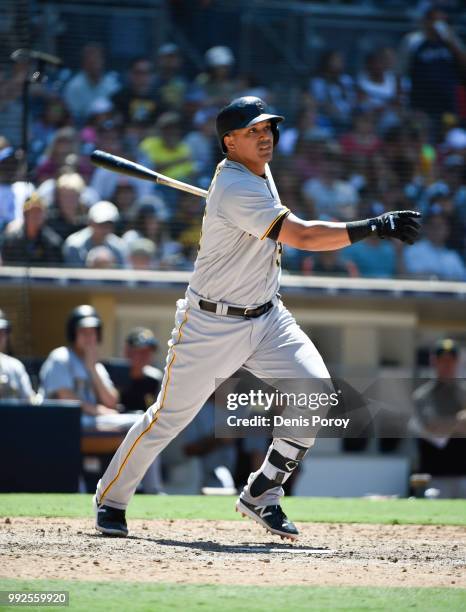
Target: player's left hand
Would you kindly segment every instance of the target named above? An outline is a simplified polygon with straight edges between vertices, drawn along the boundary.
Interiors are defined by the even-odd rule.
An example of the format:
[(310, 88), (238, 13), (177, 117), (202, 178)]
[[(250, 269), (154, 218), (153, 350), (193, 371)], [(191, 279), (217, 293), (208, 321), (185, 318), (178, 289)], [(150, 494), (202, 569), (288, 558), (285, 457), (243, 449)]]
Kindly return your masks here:
[(415, 211), (405, 210), (403, 211), (393, 211), (385, 213), (371, 220), (371, 223), (375, 223), (377, 235), (381, 238), (396, 238), (411, 245), (415, 242), (419, 234), (420, 226), (415, 219), (420, 218), (421, 214)]

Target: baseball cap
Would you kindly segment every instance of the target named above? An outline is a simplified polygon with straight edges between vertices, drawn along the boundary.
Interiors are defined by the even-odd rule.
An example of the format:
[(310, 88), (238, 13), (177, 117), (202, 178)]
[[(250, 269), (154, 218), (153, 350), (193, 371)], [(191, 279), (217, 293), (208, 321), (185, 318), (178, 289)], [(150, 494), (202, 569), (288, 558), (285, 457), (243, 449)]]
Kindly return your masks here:
[(156, 248), (155, 244), (152, 240), (145, 238), (138, 238), (133, 241), (129, 247), (129, 254), (132, 256), (147, 256), (153, 258), (155, 254)]
[(126, 339), (127, 345), (134, 348), (143, 348), (148, 347), (156, 349), (158, 345), (158, 343), (154, 335), (150, 329), (142, 327), (137, 327), (130, 331)]
[(440, 340), (436, 343), (434, 348), (434, 352), (437, 356), (442, 354), (449, 353), (453, 355), (458, 355), (459, 349), (458, 345), (453, 339), (449, 338), (445, 338)]
[(113, 103), (107, 98), (101, 97), (95, 99), (90, 105), (88, 109), (87, 114), (89, 116), (108, 113), (112, 111), (114, 107)]
[(157, 55), (160, 56), (173, 55), (178, 53), (179, 51), (179, 47), (174, 43), (165, 43), (158, 48)]
[(0, 163), (14, 156), (15, 152), (14, 148), (11, 146), (6, 146), (0, 150)]
[(226, 46), (214, 46), (207, 51), (205, 55), (206, 62), (209, 67), (230, 66), (234, 64), (234, 57), (232, 52), (230, 48)]
[(44, 201), (37, 192), (34, 192), (29, 195), (24, 202), (23, 207), (23, 212), (26, 212), (34, 208), (46, 209), (46, 205)]
[(155, 216), (162, 221), (167, 221), (169, 216), (167, 207), (164, 201), (160, 197), (153, 194), (147, 194), (137, 199), (132, 209), (133, 216), (144, 215), (150, 216), (151, 215)]
[(462, 128), (456, 127), (458, 128), (454, 128), (448, 132), (445, 142), (446, 146), (452, 149), (462, 149), (466, 148), (466, 131)]
[(193, 119), (193, 126), (197, 127), (201, 126), (208, 122), (210, 119), (215, 118), (218, 113), (217, 109), (213, 108), (208, 108), (206, 109), (201, 109), (196, 112)]
[(117, 207), (111, 202), (102, 200), (96, 203), (89, 209), (88, 216), (89, 221), (97, 224), (106, 223), (115, 223), (119, 218), (119, 213)]

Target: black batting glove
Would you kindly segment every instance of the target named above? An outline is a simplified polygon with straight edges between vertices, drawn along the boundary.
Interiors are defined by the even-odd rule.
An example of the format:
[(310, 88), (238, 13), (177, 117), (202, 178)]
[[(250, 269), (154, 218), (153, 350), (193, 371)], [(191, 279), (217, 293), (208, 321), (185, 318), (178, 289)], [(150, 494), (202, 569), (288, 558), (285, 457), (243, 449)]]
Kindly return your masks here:
[(375, 230), (380, 238), (396, 238), (411, 245), (417, 240), (420, 229), (420, 225), (414, 220), (421, 217), (420, 213), (415, 211), (405, 210), (403, 211), (393, 211), (385, 213), (371, 220), (372, 224), (375, 224)]
[(406, 211), (393, 211), (385, 213), (377, 217), (360, 221), (349, 222), (346, 226), (350, 240), (353, 243), (372, 235), (374, 231), (380, 239), (388, 238), (396, 238), (411, 245), (417, 240), (420, 229), (420, 226), (415, 219), (421, 218), (421, 213), (414, 211), (404, 210)]

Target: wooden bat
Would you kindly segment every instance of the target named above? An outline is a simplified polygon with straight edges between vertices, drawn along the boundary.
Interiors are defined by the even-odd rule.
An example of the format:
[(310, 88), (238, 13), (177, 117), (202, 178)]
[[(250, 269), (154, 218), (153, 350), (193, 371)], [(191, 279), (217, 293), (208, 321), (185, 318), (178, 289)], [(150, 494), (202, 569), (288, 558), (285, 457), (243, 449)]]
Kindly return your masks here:
[(145, 180), (164, 185), (205, 198), (208, 192), (203, 189), (174, 179), (154, 171), (142, 165), (100, 150), (94, 150), (90, 157), (93, 164), (104, 168), (110, 171), (116, 172), (140, 179)]

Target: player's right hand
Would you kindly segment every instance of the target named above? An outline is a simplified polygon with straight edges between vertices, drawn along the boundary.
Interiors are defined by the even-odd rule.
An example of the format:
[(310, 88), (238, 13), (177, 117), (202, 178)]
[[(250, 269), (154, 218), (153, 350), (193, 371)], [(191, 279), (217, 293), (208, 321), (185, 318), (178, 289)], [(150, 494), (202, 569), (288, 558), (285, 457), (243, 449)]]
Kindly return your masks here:
[(403, 211), (393, 211), (385, 213), (371, 220), (371, 224), (375, 224), (377, 235), (381, 238), (396, 238), (411, 245), (415, 242), (418, 237), (421, 225), (414, 220), (422, 216), (419, 212), (408, 210)]

